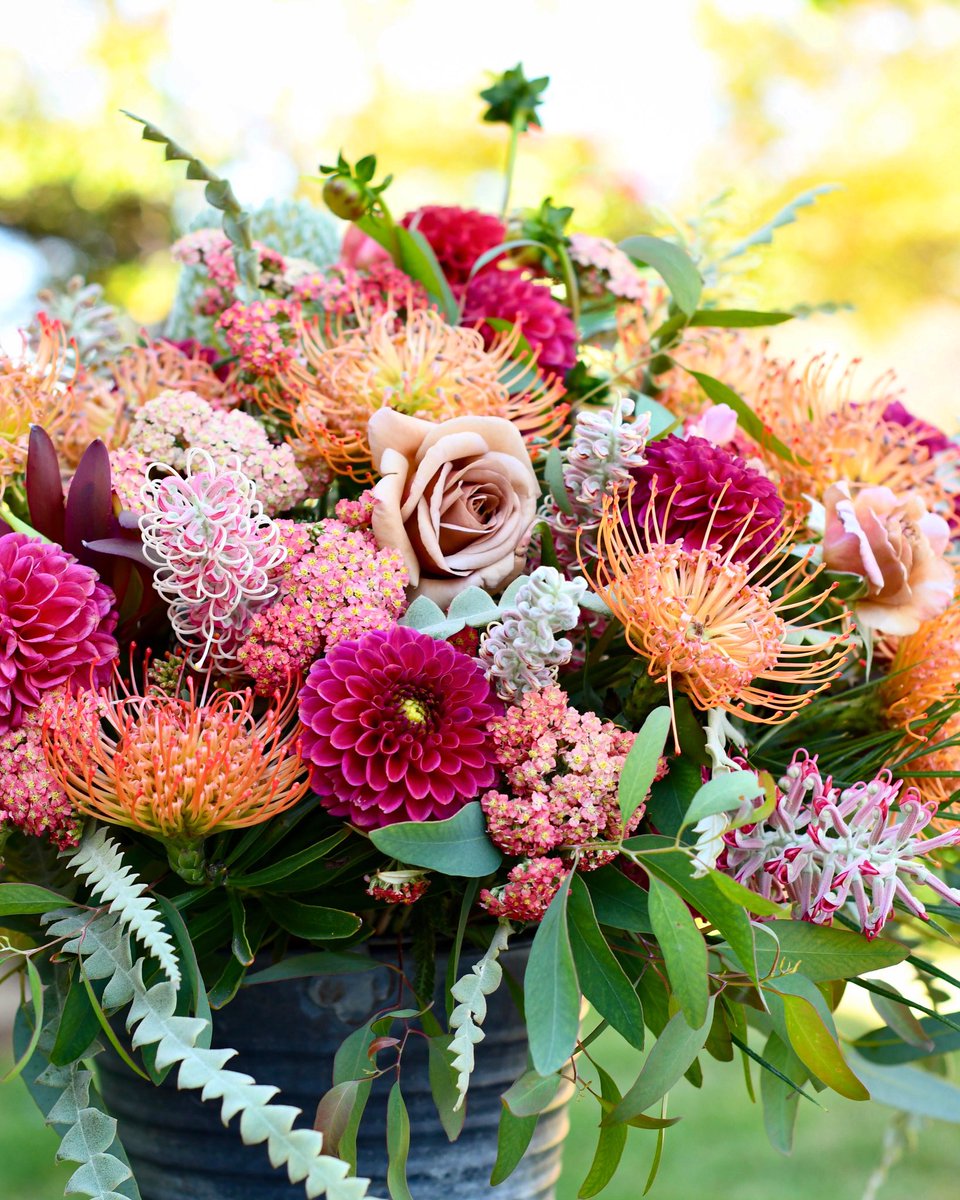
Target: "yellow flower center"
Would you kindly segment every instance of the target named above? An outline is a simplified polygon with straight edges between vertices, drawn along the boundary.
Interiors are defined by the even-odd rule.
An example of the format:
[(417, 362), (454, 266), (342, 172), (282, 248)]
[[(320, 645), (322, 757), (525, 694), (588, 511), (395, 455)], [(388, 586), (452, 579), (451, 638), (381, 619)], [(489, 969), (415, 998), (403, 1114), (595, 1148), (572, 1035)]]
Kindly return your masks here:
[(427, 716), (427, 709), (423, 702), (415, 698), (409, 697), (401, 701), (401, 710), (408, 721), (415, 724), (422, 724), (426, 722)]

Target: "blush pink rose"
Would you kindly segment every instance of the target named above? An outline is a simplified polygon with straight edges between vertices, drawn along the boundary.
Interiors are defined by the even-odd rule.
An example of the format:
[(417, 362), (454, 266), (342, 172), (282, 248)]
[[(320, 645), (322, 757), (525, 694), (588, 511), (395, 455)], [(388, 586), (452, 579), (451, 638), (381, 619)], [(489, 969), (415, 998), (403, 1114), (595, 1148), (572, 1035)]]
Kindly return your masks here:
[(855, 603), (856, 615), (864, 625), (882, 633), (900, 636), (913, 634), (923, 622), (944, 613), (955, 593), (955, 573), (944, 557), (950, 541), (950, 527), (942, 517), (928, 511), (923, 501), (915, 496), (899, 497), (888, 487), (870, 486), (857, 489), (855, 495), (845, 480), (829, 487), (824, 496), (826, 519), (823, 546), (824, 564), (831, 570), (863, 575), (868, 585), (868, 594)]
[(382, 476), (374, 488), (373, 532), (380, 545), (401, 552), (416, 595), (422, 594), (444, 606), (469, 585), (491, 590), (504, 586), (521, 571), (527, 541), (535, 519), (540, 488), (521, 434), (509, 420), (494, 416), (465, 416), (434, 423), (384, 408), (376, 412), (367, 425), (374, 469)]

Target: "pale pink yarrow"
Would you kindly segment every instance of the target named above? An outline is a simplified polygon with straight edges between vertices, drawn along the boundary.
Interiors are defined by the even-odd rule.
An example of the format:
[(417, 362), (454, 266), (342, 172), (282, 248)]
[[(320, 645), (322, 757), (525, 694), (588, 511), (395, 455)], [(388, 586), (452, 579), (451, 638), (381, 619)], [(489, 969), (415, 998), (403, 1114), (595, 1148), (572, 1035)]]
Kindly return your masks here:
[(281, 542), (291, 548), (291, 555), (274, 578), (280, 591), (276, 600), (253, 618), (245, 641), (239, 652), (239, 660), (261, 693), (267, 694), (287, 684), (292, 677), (305, 673), (324, 648), (376, 629), (388, 630), (404, 611), (409, 577), (399, 552), (379, 547), (369, 530), (352, 528), (340, 519), (328, 519), (307, 527), (281, 522)]
[(0, 774), (0, 834), (5, 826), (34, 837), (44, 836), (61, 849), (75, 845), (79, 838), (80, 822), (67, 796), (47, 765), (42, 748), (42, 730), (45, 717), (52, 705), (62, 702), (60, 693), (46, 693), (39, 707), (26, 713), (19, 727), (0, 735), (0, 759), (3, 763), (3, 770)]
[(139, 511), (141, 491), (151, 465), (156, 461), (181, 472), (186, 465), (187, 455), (191, 448), (206, 450), (215, 464), (226, 467), (239, 460), (239, 467), (256, 485), (258, 499), (269, 515), (290, 509), (308, 494), (307, 481), (297, 467), (293, 450), (288, 444), (273, 446), (259, 420), (239, 410), (226, 411), (216, 409), (194, 392), (165, 391), (135, 412), (123, 447), (110, 453), (113, 487), (125, 508)]
[[(915, 788), (903, 790), (903, 781), (894, 782), (886, 769), (869, 782), (860, 782), (842, 790), (821, 777), (816, 760), (799, 750), (779, 785), (777, 808), (771, 816), (757, 825), (746, 825), (725, 835), (727, 846), (719, 865), (739, 881), (766, 895), (792, 902), (799, 918), (819, 924), (830, 924), (837, 910), (851, 904), (866, 937), (875, 938), (893, 915), (896, 900), (917, 918), (928, 919), (923, 904), (909, 891), (908, 883), (927, 887), (947, 901), (960, 907), (960, 890), (950, 888), (922, 860), (933, 851), (960, 843), (960, 827), (929, 838), (921, 835), (938, 811), (934, 803), (924, 804)], [(894, 821), (890, 819), (894, 803), (898, 806)]]
[(220, 315), (217, 324), (224, 335), (229, 348), (244, 369), (262, 376), (277, 376), (287, 370), (295, 359), (296, 324), (299, 318), (299, 305), (287, 300), (268, 298), (248, 303), (236, 301)]
[(578, 233), (569, 236), (570, 255), (574, 262), (590, 275), (596, 273), (600, 279), (590, 280), (595, 286), (589, 290), (605, 291), (620, 298), (635, 300), (644, 299), (647, 289), (644, 281), (632, 260), (609, 239)]
[(569, 872), (560, 858), (553, 857), (537, 857), (519, 864), (509, 872), (507, 883), (494, 889), (483, 889), (480, 894), (480, 905), (491, 915), (499, 918), (521, 922), (539, 922), (545, 914), (550, 904)]
[(356, 500), (344, 499), (339, 500), (335, 507), (336, 518), (353, 529), (360, 530), (367, 530), (371, 529), (374, 506), (376, 502), (373, 489), (365, 489)]
[(228, 673), (236, 670), (236, 655), (251, 617), (271, 599), (277, 590), (270, 577), (286, 553), (274, 522), (264, 514), (253, 482), (239, 470), (219, 466), (205, 450), (189, 450), (184, 475), (160, 463), (141, 491), (142, 513), (139, 522), (145, 557), (155, 568), (154, 587), (168, 603), (170, 621), (193, 667), (209, 664)]
[[(491, 723), (490, 730), (498, 763), (504, 773), (510, 791), (489, 790), (481, 799), (491, 839), (507, 854), (522, 857), (539, 857), (556, 851), (568, 857), (579, 850), (580, 865), (587, 871), (611, 860), (617, 852), (613, 844), (608, 848), (593, 843), (618, 842), (621, 834), (621, 814), (617, 798), (620, 773), (635, 736), (592, 713), (582, 714), (568, 705), (565, 693), (557, 686), (526, 693), (520, 702)], [(630, 821), (630, 831), (637, 825), (645, 810), (641, 803)]]

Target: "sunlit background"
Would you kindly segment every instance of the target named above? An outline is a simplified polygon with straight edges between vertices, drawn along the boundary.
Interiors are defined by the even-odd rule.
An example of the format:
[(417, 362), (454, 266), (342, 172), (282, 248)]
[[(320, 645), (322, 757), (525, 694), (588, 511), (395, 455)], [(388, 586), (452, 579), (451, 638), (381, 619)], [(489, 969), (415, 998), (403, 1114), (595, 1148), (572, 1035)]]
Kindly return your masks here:
[[(514, 194), (516, 204), (537, 204), (546, 195), (577, 208), (572, 228), (614, 236), (677, 227), (686, 238), (730, 241), (762, 224), (793, 196), (821, 183), (839, 184), (746, 261), (735, 283), (740, 297), (762, 307), (811, 306), (812, 315), (773, 332), (778, 350), (794, 355), (816, 350), (865, 358), (865, 372), (896, 369), (912, 410), (960, 431), (960, 4), (939, 0), (325, 0), (9, 0), (3, 5), (0, 59), (0, 345), (14, 351), (39, 287), (83, 272), (145, 326), (162, 319), (176, 285), (167, 247), (202, 205), (201, 191), (120, 113), (121, 107), (150, 118), (229, 178), (247, 207), (273, 196), (319, 197), (315, 168), (342, 149), (351, 160), (372, 151), (396, 178), (390, 193), (394, 212), (426, 202), (496, 205), (504, 151), (503, 130), (480, 124), (478, 92), (495, 72), (522, 60), (527, 73), (552, 76), (539, 130), (522, 147)], [(761, 1118), (729, 1068), (710, 1072), (704, 1093), (677, 1091), (674, 1111), (688, 1115), (667, 1137), (667, 1162), (654, 1194), (663, 1200), (805, 1198), (824, 1185), (837, 1200), (952, 1197), (960, 1155), (957, 1128), (926, 1129), (910, 1151), (911, 1128), (885, 1128), (889, 1114), (831, 1100), (831, 1113), (803, 1112), (796, 1159), (782, 1161), (764, 1142)], [(46, 1171), (53, 1148), (12, 1088), (0, 1092), (0, 1192), (5, 1200), (52, 1200), (67, 1176)], [(582, 1106), (561, 1200), (574, 1196), (592, 1153), (591, 1111)], [(608, 1197), (637, 1197), (653, 1150), (641, 1132)], [(873, 1026), (880, 1020), (851, 1005), (850, 1020)], [(887, 1174), (870, 1174), (904, 1149), (907, 1156)]]

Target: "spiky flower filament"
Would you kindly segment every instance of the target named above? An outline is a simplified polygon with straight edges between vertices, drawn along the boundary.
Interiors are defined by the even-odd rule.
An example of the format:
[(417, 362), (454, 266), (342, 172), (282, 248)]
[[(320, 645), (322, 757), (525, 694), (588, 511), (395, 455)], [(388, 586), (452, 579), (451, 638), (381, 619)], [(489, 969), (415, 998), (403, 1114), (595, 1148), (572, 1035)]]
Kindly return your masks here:
[[(946, 805), (960, 785), (960, 744), (945, 744), (960, 736), (960, 601), (956, 601), (940, 616), (922, 624), (917, 632), (899, 640), (880, 691), (886, 725), (903, 731), (903, 740), (900, 746), (901, 760), (895, 769), (915, 787), (926, 802), (934, 802), (939, 807)], [(917, 754), (925, 743), (931, 748), (927, 754)]]
[(117, 677), (111, 687), (65, 703), (46, 718), (43, 733), (44, 752), (53, 773), (79, 813), (167, 840), (196, 840), (216, 831), (242, 828), (267, 821), (296, 804), (309, 787), (300, 761), (295, 693), (277, 694), (262, 715), (255, 715), (252, 691), (199, 693), (192, 679), (174, 696), (150, 687), (142, 694), (131, 691)]
[[(402, 324), (393, 312), (366, 313), (357, 311), (358, 329), (303, 323), (299, 331), (303, 362), (293, 361), (270, 394), (272, 402), (287, 413), (295, 436), (336, 472), (363, 479), (370, 476), (370, 455), (366, 427), (370, 416), (382, 406), (435, 421), (466, 415), (498, 415), (514, 422), (529, 442), (555, 441), (562, 431), (569, 406), (559, 402), (565, 391), (560, 383), (547, 383), (534, 364), (518, 364), (513, 360), (522, 335), (518, 326), (486, 350), (480, 331), (447, 324), (437, 312), (427, 309), (414, 310)], [(514, 395), (514, 385), (526, 371), (530, 383)]]
[(764, 440), (758, 443), (759, 452), (779, 479), (784, 500), (801, 516), (807, 513), (811, 496), (819, 500), (830, 485), (843, 479), (853, 484), (885, 486), (899, 494), (918, 493), (930, 510), (953, 520), (953, 505), (924, 441), (922, 428), (909, 428), (884, 417), (885, 408), (898, 396), (892, 375), (883, 376), (861, 391), (857, 382), (858, 359), (840, 369), (836, 360), (818, 355), (799, 372), (793, 364), (771, 360), (765, 376), (758, 383), (753, 399), (753, 407), (765, 425), (790, 450), (791, 458), (784, 460)]
[[(632, 508), (632, 486), (605, 497), (597, 536), (598, 561), (589, 573), (586, 561), (580, 562), (593, 587), (623, 626), (629, 647), (648, 660), (649, 676), (667, 685), (672, 707), (675, 690), (683, 692), (702, 710), (719, 708), (752, 722), (774, 724), (788, 719), (835, 679), (847, 651), (849, 615), (845, 610), (825, 618), (813, 619), (833, 590), (832, 585), (812, 594), (811, 585), (823, 567), (810, 568), (808, 557), (787, 560), (785, 551), (795, 530), (785, 530), (771, 547), (762, 545), (735, 561), (747, 531), (756, 528), (752, 509), (737, 536), (725, 547), (710, 543), (709, 526), (701, 549), (685, 550), (682, 542), (665, 543), (662, 532), (669, 519), (669, 504), (660, 525), (653, 504), (647, 508), (644, 527), (638, 527)], [(839, 619), (840, 633), (818, 632)], [(785, 686), (803, 687), (795, 694), (773, 689)]]

